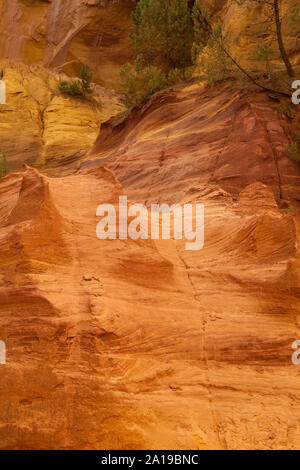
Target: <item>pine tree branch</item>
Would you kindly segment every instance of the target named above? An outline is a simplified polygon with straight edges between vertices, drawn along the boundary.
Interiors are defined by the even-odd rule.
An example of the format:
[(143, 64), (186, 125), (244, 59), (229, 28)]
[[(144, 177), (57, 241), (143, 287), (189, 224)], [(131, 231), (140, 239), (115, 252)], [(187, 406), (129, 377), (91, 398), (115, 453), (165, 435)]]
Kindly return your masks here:
[(248, 77), (250, 81), (260, 88), (266, 91), (278, 94), (285, 96), (290, 97), (290, 94), (286, 92), (267, 87), (263, 85), (258, 82), (242, 67), (226, 49), (219, 40), (218, 43), (219, 45), (223, 51), (230, 59), (242, 73)]

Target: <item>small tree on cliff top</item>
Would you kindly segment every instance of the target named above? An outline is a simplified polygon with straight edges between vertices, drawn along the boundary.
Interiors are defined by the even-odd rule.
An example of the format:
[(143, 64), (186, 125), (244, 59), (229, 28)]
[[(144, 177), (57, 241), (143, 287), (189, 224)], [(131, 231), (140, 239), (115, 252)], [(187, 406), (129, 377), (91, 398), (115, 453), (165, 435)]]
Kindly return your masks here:
[(72, 80), (71, 82), (64, 81), (60, 82), (59, 87), (61, 92), (69, 95), (75, 97), (86, 97), (87, 94), (91, 94), (92, 92), (91, 84), (92, 80), (92, 74), (88, 65), (84, 65), (81, 69), (80, 74), (80, 78), (76, 80)]
[(204, 50), (203, 49), (207, 44), (212, 32), (209, 22), (211, 20), (211, 16), (209, 13), (199, 0), (195, 0), (192, 12), (193, 25), (194, 29), (194, 40), (192, 48), (192, 57), (194, 62), (196, 62), (200, 53)]
[[(195, 43), (193, 48), (200, 53), (203, 48), (203, 41), (201, 41), (199, 46), (199, 37), (209, 34), (209, 38), (207, 45), (206, 57), (202, 61), (203, 70), (208, 72), (212, 79), (212, 82), (225, 78), (229, 70), (228, 66), (230, 62), (245, 76), (254, 84), (265, 91), (277, 93), (277, 94), (290, 97), (290, 93), (286, 91), (268, 87), (261, 83), (246, 70), (232, 54), (230, 50), (230, 45), (227, 38), (223, 36), (222, 28), (220, 24), (215, 27), (212, 27), (213, 19), (205, 9), (201, 5), (201, 0), (196, 0), (194, 6), (193, 17), (195, 25)], [(278, 2), (274, 0), (267, 1), (263, 0), (249, 0), (251, 2), (255, 2), (259, 4), (266, 4), (270, 7), (274, 8), (274, 14), (277, 21), (280, 9), (275, 8), (275, 3), (278, 8)], [(263, 51), (265, 61), (268, 53), (268, 61), (272, 50)], [(281, 30), (281, 20), (280, 23), (280, 28), (277, 27), (277, 33), (282, 41)], [(247, 0), (233, 0), (240, 5), (244, 4)], [(200, 15), (200, 21), (196, 19)], [(292, 66), (290, 73), (293, 73)], [(221, 74), (217, 73), (221, 69)]]
[(132, 18), (134, 26), (133, 40), (135, 57), (142, 56), (144, 62), (147, 67), (151, 65), (160, 67), (164, 72), (168, 72), (173, 69), (182, 69), (191, 64), (191, 49), (193, 37), (193, 31), (190, 11), (188, 5), (187, 0), (140, 0), (135, 10), (132, 14)]
[(132, 104), (141, 105), (155, 92), (186, 78), (186, 68), (192, 64), (191, 50), (193, 41), (193, 30), (190, 11), (187, 0), (140, 0), (132, 14), (132, 18), (134, 29), (132, 36), (135, 63), (134, 67), (127, 63), (121, 68), (121, 80), (126, 94)]
[[(282, 33), (282, 20), (280, 12), (279, 0), (234, 0), (238, 5), (242, 5), (246, 2), (249, 2), (269, 8), (269, 15), (267, 12), (267, 20), (271, 26), (275, 26), (278, 45), (280, 51), (281, 57), (285, 65), (287, 72), (290, 77), (294, 77), (295, 73), (292, 65), (287, 54), (284, 43)], [(298, 9), (296, 8), (293, 13), (294, 17), (294, 20), (297, 19), (297, 14)], [(266, 28), (268, 27), (266, 24)]]

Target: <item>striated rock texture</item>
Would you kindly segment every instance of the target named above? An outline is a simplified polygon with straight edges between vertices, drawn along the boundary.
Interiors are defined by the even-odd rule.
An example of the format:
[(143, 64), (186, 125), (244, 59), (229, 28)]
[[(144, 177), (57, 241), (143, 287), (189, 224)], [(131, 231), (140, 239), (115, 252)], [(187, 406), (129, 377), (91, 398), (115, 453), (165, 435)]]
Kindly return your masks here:
[(213, 90), (201, 85), (194, 84), (158, 94), (142, 110), (117, 116), (102, 125), (101, 132), (91, 152), (93, 159), (84, 163), (83, 167), (97, 166), (103, 164), (115, 171), (123, 186), (134, 200), (149, 201), (162, 199), (166, 201), (181, 200), (187, 195), (197, 194), (200, 185), (215, 183), (236, 197), (246, 185), (259, 181), (269, 186), (272, 190), (278, 202), (282, 200), (300, 202), (300, 178), (299, 167), (285, 155), (285, 149), (290, 141), (290, 119), (282, 112), (282, 104), (262, 94), (235, 92), (226, 87), (217, 87)]
[(135, 4), (135, 0), (30, 0), (25, 2), (21, 0), (0, 0), (0, 25), (1, 29), (0, 48), (0, 57), (13, 60), (21, 60), (27, 64), (38, 63), (48, 67), (59, 68), (72, 75), (78, 75), (82, 64), (88, 63), (93, 69), (95, 81), (102, 86), (115, 87), (119, 85), (119, 69), (121, 65), (131, 58), (129, 34), (131, 30), (130, 13)]
[(65, 79), (65, 75), (52, 72), (39, 66), (28, 66), (11, 62), (1, 61), (0, 67), (4, 72), (4, 80), (7, 88), (6, 105), (1, 105), (0, 116), (0, 150), (6, 150), (10, 170), (20, 169), (24, 162), (37, 166), (49, 174), (64, 174), (74, 170), (80, 163), (93, 144), (99, 132), (101, 122), (125, 109), (124, 105), (119, 95), (113, 92), (97, 86), (92, 99), (88, 101), (70, 98), (62, 95), (59, 91), (59, 81)]
[[(80, 64), (93, 60), (103, 75), (103, 82), (113, 82), (117, 65), (124, 62), (131, 2), (106, 2), (94, 0), (42, 1), (0, 0), (2, 36), (0, 43), (0, 56), (40, 65), (25, 65), (2, 61), (8, 93), (7, 105), (0, 106), (0, 150), (7, 150), (10, 168), (20, 170), (0, 179), (0, 340), (6, 342), (7, 364), (0, 364), (0, 449), (300, 449), (299, 368), (291, 363), (293, 341), (300, 338), (299, 167), (285, 156), (284, 149), (290, 141), (291, 120), (286, 116), (286, 103), (260, 93), (236, 91), (232, 83), (212, 89), (193, 84), (157, 94), (142, 110), (125, 111), (120, 95), (97, 86), (93, 101), (71, 100), (56, 92), (62, 69), (74, 74)], [(201, 251), (185, 251), (185, 241), (98, 240), (96, 209), (100, 203), (116, 204), (120, 195), (127, 194), (132, 202), (205, 203), (205, 245)], [(223, 16), (225, 28), (230, 27), (230, 3), (217, 0), (210, 5)], [(288, 50), (292, 58), (294, 43), (292, 37)], [(114, 42), (116, 54), (106, 55)], [(57, 69), (51, 72), (39, 64)]]
[(97, 240), (95, 230), (98, 219), (94, 214), (99, 203), (116, 203), (123, 189), (111, 172), (103, 168), (86, 170), (85, 174), (49, 179), (27, 166), (21, 171), (0, 180), (0, 278), (0, 330), (7, 347), (7, 364), (0, 367), (0, 449), (227, 449), (250, 448), (262, 449), (299, 448), (300, 437), (299, 370), (291, 362), (291, 344), (299, 335), (299, 255), (297, 251), (297, 227), (293, 218), (280, 212), (269, 188), (260, 183), (247, 186), (235, 203), (230, 195), (215, 185), (200, 187), (196, 200), (192, 195), (184, 200), (205, 202), (205, 248), (197, 252), (186, 252), (182, 241)]

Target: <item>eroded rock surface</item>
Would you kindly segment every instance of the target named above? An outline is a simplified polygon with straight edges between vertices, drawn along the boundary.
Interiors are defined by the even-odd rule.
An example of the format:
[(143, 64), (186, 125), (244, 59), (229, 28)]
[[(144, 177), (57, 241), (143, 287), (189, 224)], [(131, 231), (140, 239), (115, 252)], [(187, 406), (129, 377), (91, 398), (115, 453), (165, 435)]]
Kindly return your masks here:
[[(62, 69), (76, 75), (82, 63), (94, 62), (98, 83), (114, 83), (117, 67), (127, 60), (130, 2), (107, 2), (95, 0), (39, 1), (2, 0), (0, 56), (32, 63), (44, 63), (55, 71), (3, 61), (9, 99), (0, 112), (1, 149), (7, 150), (10, 168), (19, 170), (23, 162), (31, 165), (0, 179), (0, 339), (6, 343), (6, 364), (0, 364), (0, 449), (300, 449), (299, 368), (291, 363), (293, 341), (300, 338), (299, 321), (299, 168), (283, 152), (290, 139), (290, 123), (276, 98), (250, 92), (236, 92), (230, 84), (212, 90), (195, 84), (159, 93), (142, 110), (122, 113), (124, 106), (118, 94), (97, 87), (94, 103), (65, 98), (56, 91)], [(132, 202), (205, 203), (205, 242), (202, 251), (185, 251), (185, 241), (98, 240), (96, 236), (96, 207), (104, 203), (117, 204), (120, 194), (126, 194)], [(209, 2), (216, 13), (222, 16), (227, 33), (237, 34), (245, 29), (244, 16), (233, 24), (227, 1)], [(288, 40), (289, 56), (297, 62), (293, 35)], [(285, 28), (288, 2), (283, 2)], [(247, 48), (252, 47), (250, 27)]]
[(112, 173), (104, 168), (86, 170), (86, 174), (47, 179), (32, 168), (25, 167), (22, 172), (9, 175), (0, 181), (0, 253), (0, 324), (1, 338), (7, 344), (7, 364), (0, 367), (0, 448), (171, 449), (299, 448), (299, 376), (297, 367), (291, 364), (291, 343), (299, 337), (299, 256), (297, 252), (297, 228), (292, 216), (281, 213), (269, 188), (260, 183), (247, 186), (235, 202), (229, 194), (215, 185), (199, 187), (197, 198), (190, 196), (184, 200), (206, 203), (205, 248), (197, 252), (186, 252), (183, 241), (166, 241), (98, 240), (95, 231), (98, 219), (95, 215), (98, 204), (109, 202), (116, 204), (123, 189)]
[(101, 122), (125, 109), (122, 99), (117, 93), (97, 86), (91, 99), (87, 100), (74, 99), (63, 95), (59, 92), (59, 82), (67, 78), (63, 75), (38, 66), (29, 66), (13, 62), (1, 61), (0, 68), (4, 73), (4, 80), (6, 84), (6, 105), (1, 105), (0, 114), (0, 150), (6, 150), (10, 170), (20, 169), (24, 162), (38, 167), (49, 174), (64, 174), (74, 171), (89, 151), (99, 133)]
[[(119, 67), (132, 58), (129, 35), (132, 30), (130, 14), (135, 5), (135, 0), (26, 0), (0, 0), (0, 23), (1, 27), (0, 48), (0, 58), (20, 60), (28, 64), (38, 63), (45, 66), (63, 70), (70, 75), (78, 75), (82, 64), (88, 63), (93, 69), (95, 81), (102, 86), (116, 88), (120, 87), (119, 74)], [(266, 44), (274, 50), (271, 59), (274, 72), (282, 70), (274, 24), (268, 21), (271, 11), (252, 1), (247, 0), (242, 7), (230, 0), (203, 0), (203, 4), (214, 16), (215, 24), (221, 24), (232, 45), (232, 52), (242, 64), (251, 70), (260, 69), (267, 70), (264, 60), (259, 61), (257, 56), (259, 45)], [(292, 12), (298, 4), (298, 0), (284, 0), (279, 4), (285, 45), (289, 58), (295, 66), (300, 65), (299, 22), (291, 23)]]
[(115, 171), (123, 186), (134, 200), (149, 201), (162, 199), (179, 202), (185, 195), (198, 193), (199, 185), (216, 183), (235, 197), (247, 185), (258, 181), (270, 186), (277, 200), (299, 200), (300, 175), (298, 166), (285, 155), (285, 149), (290, 141), (290, 120), (284, 115), (278, 102), (264, 95), (246, 94), (218, 86), (214, 90), (196, 84), (157, 95), (143, 109), (128, 116), (124, 115), (118, 116), (103, 124), (100, 135), (91, 152), (92, 160), (83, 163), (83, 167), (96, 166), (103, 164)]
[(129, 34), (131, 30), (130, 15), (135, 2), (131, 0), (48, 0), (30, 0), (25, 2), (21, 0), (0, 0), (0, 23), (1, 27), (0, 50), (0, 58), (15, 60), (21, 60), (27, 64), (38, 63), (45, 66), (62, 70), (71, 75), (78, 75), (82, 64), (88, 63), (93, 69), (95, 81), (102, 86), (111, 88), (119, 86), (119, 67), (131, 58)]

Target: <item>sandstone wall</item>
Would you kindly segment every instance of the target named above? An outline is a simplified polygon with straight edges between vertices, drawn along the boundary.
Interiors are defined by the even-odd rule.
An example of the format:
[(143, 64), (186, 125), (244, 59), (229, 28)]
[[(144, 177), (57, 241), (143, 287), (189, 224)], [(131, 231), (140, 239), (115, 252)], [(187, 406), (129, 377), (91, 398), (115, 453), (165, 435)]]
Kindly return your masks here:
[(100, 87), (96, 87), (93, 99), (88, 101), (66, 97), (59, 92), (59, 81), (66, 79), (65, 75), (34, 65), (29, 67), (21, 63), (5, 61), (0, 61), (0, 69), (3, 70), (7, 93), (5, 105), (1, 105), (0, 116), (0, 150), (6, 150), (10, 170), (19, 169), (24, 162), (37, 166), (50, 174), (70, 172), (77, 168), (83, 158), (90, 149), (99, 133), (101, 122), (125, 109), (124, 105), (118, 94)]
[[(63, 0), (0, 0), (0, 7), (0, 57), (15, 60), (21, 60), (27, 64), (38, 63), (48, 67), (61, 69), (73, 76), (78, 75), (82, 64), (88, 63), (93, 69), (95, 81), (102, 86), (113, 88), (119, 88), (119, 67), (131, 58), (131, 42), (128, 36), (132, 29), (130, 14), (135, 4), (135, 0)], [(260, 64), (257, 59), (257, 49), (263, 44), (267, 44), (274, 49), (273, 63), (276, 71), (282, 67), (274, 28), (266, 22), (266, 10), (252, 1), (247, 0), (244, 6), (238, 6), (234, 0), (216, 0), (212, 2), (203, 0), (203, 4), (215, 15), (215, 23), (222, 23), (224, 32), (230, 40), (233, 54), (246, 66), (251, 69), (264, 68), (265, 64)], [(290, 21), (293, 8), (298, 4), (298, 0), (281, 0), (282, 26), (285, 44), (289, 57), (294, 65), (300, 64), (300, 23), (292, 25)]]
[(119, 69), (121, 65), (131, 58), (129, 34), (131, 29), (130, 14), (134, 2), (130, 0), (36, 0), (0, 0), (0, 26), (1, 30), (0, 45), (0, 57), (15, 60), (21, 60), (27, 64), (38, 63), (48, 67), (62, 69), (70, 75), (78, 75), (82, 64), (88, 63), (93, 69), (95, 81), (99, 84), (110, 88), (117, 87), (119, 83)]
[[(300, 449), (300, 395), (299, 368), (291, 363), (293, 341), (300, 338), (300, 290), (299, 237), (300, 175), (298, 166), (286, 157), (284, 149), (290, 141), (291, 120), (286, 114), (288, 103), (253, 89), (237, 90), (229, 83), (210, 89), (198, 84), (174, 87), (155, 96), (142, 110), (126, 111), (120, 95), (97, 86), (92, 102), (63, 97), (58, 90), (59, 79), (66, 78), (61, 69), (75, 75), (86, 61), (93, 66), (98, 83), (115, 86), (118, 66), (129, 57), (127, 40), (131, 2), (0, 0), (1, 16), (0, 58), (9, 97), (0, 112), (0, 150), (6, 150), (12, 173), (0, 179), (0, 340), (5, 341), (7, 352), (6, 365), (0, 364), (0, 449)], [(203, 251), (186, 251), (183, 240), (97, 240), (97, 205), (117, 202), (121, 194), (127, 194), (131, 202), (205, 203), (205, 241)], [(243, 43), (236, 42), (235, 51), (246, 63), (256, 47), (250, 10), (235, 10), (233, 2), (217, 1), (209, 3), (222, 20), (229, 35), (243, 34)], [(298, 61), (294, 36), (287, 40), (291, 60)], [(283, 1), (287, 19), (289, 2)]]

